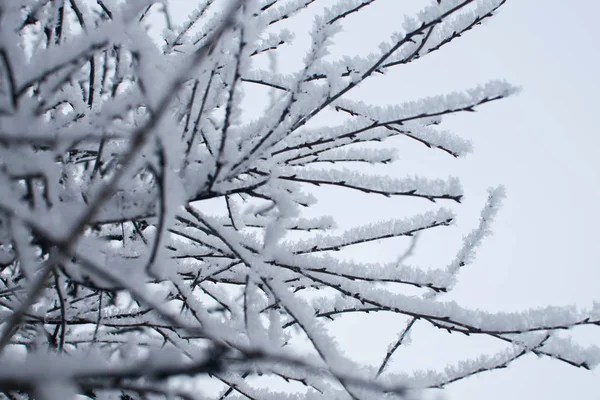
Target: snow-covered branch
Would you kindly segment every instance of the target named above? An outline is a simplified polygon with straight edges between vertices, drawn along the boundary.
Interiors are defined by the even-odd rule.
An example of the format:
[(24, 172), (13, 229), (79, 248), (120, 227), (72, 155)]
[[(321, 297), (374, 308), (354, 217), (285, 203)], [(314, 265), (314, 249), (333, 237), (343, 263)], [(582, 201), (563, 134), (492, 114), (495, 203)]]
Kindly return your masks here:
[[(149, 396), (191, 399), (393, 399), (411, 396), (411, 390), (443, 386), (479, 373), (502, 368), (529, 353), (592, 369), (600, 360), (598, 348), (583, 346), (559, 333), (577, 326), (600, 326), (600, 305), (582, 311), (566, 307), (548, 307), (521, 312), (490, 313), (444, 300), (440, 295), (453, 289), (461, 268), (474, 262), (475, 251), (489, 234), (504, 190), (492, 189), (477, 226), (465, 238), (454, 259), (434, 268), (410, 264), (409, 257), (422, 249), (414, 237), (433, 235), (458, 221), (455, 211), (441, 207), (459, 204), (465, 195), (457, 177), (435, 179), (367, 168), (393, 165), (399, 149), (380, 144), (389, 137), (402, 136), (460, 158), (473, 150), (469, 141), (437, 127), (447, 115), (473, 111), (516, 93), (516, 88), (499, 80), (467, 90), (381, 107), (348, 98), (358, 85), (392, 67), (399, 70), (466, 34), (496, 13), (505, 0), (434, 0), (369, 56), (351, 55), (333, 61), (329, 50), (341, 28), (350, 29), (375, 0), (343, 0), (333, 3), (314, 0), (197, 0), (186, 21), (171, 21), (170, 2), (99, 0), (14, 0), (0, 4), (0, 397), (58, 399), (71, 397), (139, 399)], [(489, 337), (511, 348), (436, 371), (394, 372), (389, 362), (417, 324), (449, 332)], [(407, 325), (390, 325), (398, 335), (378, 365), (360, 365), (338, 344), (330, 321), (352, 314), (384, 313), (407, 319)], [(412, 215), (401, 205), (390, 219), (337, 230), (335, 218), (313, 212), (320, 190), (334, 190), (342, 205), (348, 196), (418, 202), (429, 209)], [(294, 16), (314, 13), (306, 55), (292, 74), (263, 69), (261, 61), (295, 44)], [(414, 241), (398, 250), (398, 262), (345, 260), (340, 254), (383, 241)], [(245, 112), (263, 100), (255, 84), (273, 89), (268, 108), (249, 117)], [(316, 122), (330, 111), (347, 118), (336, 126)], [(282, 386), (266, 390), (260, 376), (277, 379)], [(159, 36), (154, 28), (166, 20), (166, 28)]]

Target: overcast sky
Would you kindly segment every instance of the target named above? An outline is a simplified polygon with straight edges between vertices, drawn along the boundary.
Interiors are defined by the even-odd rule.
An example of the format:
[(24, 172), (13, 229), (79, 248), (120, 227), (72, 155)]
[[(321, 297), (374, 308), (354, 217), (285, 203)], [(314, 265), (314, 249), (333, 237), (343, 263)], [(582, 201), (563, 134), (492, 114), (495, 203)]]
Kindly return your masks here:
[[(402, 141), (401, 159), (390, 168), (391, 174), (407, 171), (422, 172), (429, 176), (454, 174), (461, 177), (466, 193), (465, 203), (455, 209), (459, 214), (458, 224), (442, 236), (421, 243), (416, 261), (430, 267), (443, 267), (457, 250), (462, 235), (475, 225), (489, 185), (505, 184), (508, 195), (494, 228), (495, 234), (479, 252), (477, 263), (462, 272), (455, 292), (446, 297), (466, 305), (491, 310), (514, 311), (536, 306), (577, 304), (583, 307), (600, 298), (600, 178), (599, 137), (596, 122), (600, 90), (599, 2), (592, 0), (509, 0), (496, 17), (443, 49), (415, 63), (399, 68), (360, 87), (353, 95), (377, 104), (389, 104), (470, 87), (491, 79), (503, 78), (523, 88), (519, 95), (480, 108), (477, 113), (447, 118), (443, 126), (473, 140), (475, 153), (460, 161)], [(448, 399), (597, 399), (600, 392), (600, 371), (578, 370), (555, 361), (529, 356), (506, 370), (484, 374), (450, 386), (446, 393)], [(363, 11), (363, 16), (348, 21), (346, 32), (341, 35), (334, 54), (366, 54), (389, 33), (401, 29), (402, 14), (418, 10), (425, 1), (380, 0)], [(475, 339), (450, 341), (437, 334), (419, 344), (418, 329), (414, 335), (414, 344), (396, 364), (443, 367), (444, 362), (497, 349), (493, 342)], [(339, 192), (323, 192), (322, 210), (335, 210), (342, 223), (353, 224), (400, 216), (412, 207), (367, 196), (341, 206)], [(350, 347), (359, 336), (361, 347), (355, 350), (357, 359), (379, 362), (394, 332), (390, 325), (398, 322), (387, 319), (365, 327), (364, 321), (351, 320), (340, 325), (340, 342)], [(382, 243), (374, 248), (359, 250), (369, 258), (395, 258), (398, 246)], [(579, 330), (576, 337), (584, 343), (600, 343), (597, 330)], [(175, 20), (185, 14), (193, 0), (174, 1)], [(310, 30), (311, 18), (301, 16), (292, 27), (298, 32)], [(293, 58), (279, 60), (281, 68), (294, 67)], [(388, 333), (382, 336), (376, 324), (381, 324)], [(322, 4), (333, 4), (334, 0), (323, 0)]]

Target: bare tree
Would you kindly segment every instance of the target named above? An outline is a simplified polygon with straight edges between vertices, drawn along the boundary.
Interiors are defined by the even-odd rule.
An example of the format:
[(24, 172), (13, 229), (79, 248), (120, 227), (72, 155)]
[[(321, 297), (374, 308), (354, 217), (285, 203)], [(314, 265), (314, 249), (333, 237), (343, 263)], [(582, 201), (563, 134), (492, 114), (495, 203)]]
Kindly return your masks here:
[[(331, 253), (361, 243), (431, 232), (454, 222), (453, 212), (436, 204), (461, 201), (463, 194), (457, 179), (393, 178), (361, 172), (360, 165), (392, 162), (395, 152), (376, 144), (390, 137), (403, 137), (458, 158), (470, 150), (469, 142), (436, 127), (445, 115), (467, 111), (512, 94), (516, 89), (503, 82), (491, 82), (467, 91), (382, 108), (350, 100), (347, 94), (368, 78), (415, 61), (445, 46), (493, 15), (506, 0), (437, 0), (404, 24), (404, 30), (383, 43), (374, 54), (330, 61), (327, 50), (340, 27), (376, 0), (344, 0), (318, 14), (311, 29), (311, 45), (296, 73), (286, 75), (260, 68), (260, 61), (292, 42), (293, 34), (280, 27), (292, 17), (322, 2), (314, 0), (198, 1), (198, 7), (181, 26), (171, 27), (167, 2), (99, 0), (15, 0), (0, 2), (0, 390), (3, 398), (65, 399), (79, 393), (90, 398), (281, 399), (363, 399), (404, 398), (414, 390), (437, 387), (483, 372), (503, 368), (526, 353), (549, 357), (577, 367), (592, 368), (600, 359), (598, 348), (583, 348), (555, 333), (577, 325), (600, 325), (600, 307), (585, 311), (552, 307), (517, 313), (494, 314), (462, 307), (437, 296), (452, 289), (459, 269), (472, 262), (475, 250), (489, 230), (503, 194), (502, 188), (491, 189), (479, 222), (447, 267), (429, 272), (407, 264), (416, 242), (393, 264), (349, 262)], [(390, 371), (389, 361), (418, 323), (453, 332), (491, 337), (509, 346), (502, 352), (433, 371), (408, 374)], [(304, 211), (316, 201), (306, 188), (313, 184), (376, 195), (417, 197), (431, 203), (435, 210), (337, 233), (330, 217), (308, 218)], [(393, 313), (406, 318), (396, 337), (378, 366), (357, 365), (339, 348), (327, 322), (346, 314)], [(242, 94), (258, 87), (270, 89), (272, 102), (264, 114), (246, 122)], [(158, 47), (145, 29), (149, 14), (165, 15), (168, 26)], [(312, 118), (329, 110), (347, 116), (341, 125), (318, 127)], [(294, 346), (294, 337), (303, 337), (310, 345), (310, 351)], [(420, 289), (419, 296), (398, 290), (402, 286)], [(225, 213), (208, 212), (218, 203)]]

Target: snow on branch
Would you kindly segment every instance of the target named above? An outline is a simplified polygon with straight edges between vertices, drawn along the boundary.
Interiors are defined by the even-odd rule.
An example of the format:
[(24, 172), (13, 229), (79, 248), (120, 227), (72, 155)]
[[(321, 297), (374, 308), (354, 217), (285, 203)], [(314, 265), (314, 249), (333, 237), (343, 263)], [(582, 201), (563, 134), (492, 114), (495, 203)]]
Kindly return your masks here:
[(308, 240), (294, 242), (290, 247), (297, 254), (315, 253), (324, 251), (339, 250), (343, 247), (366, 242), (401, 236), (411, 236), (419, 232), (437, 227), (450, 225), (454, 219), (454, 215), (447, 209), (441, 209), (436, 212), (432, 212), (420, 215), (413, 216), (410, 220), (393, 220), (361, 226), (357, 228), (349, 229), (344, 232), (333, 235), (328, 235), (320, 234)]
[(474, 107), (495, 100), (503, 98), (516, 93), (518, 89), (502, 81), (492, 81), (484, 85), (476, 87), (465, 92), (457, 92), (444, 96), (437, 96), (393, 106), (381, 107), (370, 106), (361, 102), (357, 102), (347, 99), (337, 100), (332, 106), (354, 115), (357, 114), (365, 116), (379, 124), (395, 124), (400, 125), (416, 119), (427, 118), (464, 111), (474, 111)]
[[(399, 149), (380, 144), (388, 137), (401, 136), (459, 158), (473, 150), (469, 141), (437, 127), (444, 116), (467, 111), (514, 94), (517, 89), (500, 80), (463, 91), (384, 107), (350, 100), (347, 94), (370, 77), (421, 59), (492, 17), (505, 0), (434, 0), (420, 13), (404, 21), (403, 30), (366, 57), (350, 54), (335, 61), (329, 51), (340, 29), (358, 29), (363, 11), (375, 5), (375, 0), (344, 0), (332, 3), (316, 0), (197, 0), (185, 21), (171, 21), (171, 2), (96, 0), (17, 0), (0, 4), (0, 398), (62, 399), (78, 395), (90, 398), (275, 399), (405, 399), (418, 388), (441, 387), (476, 374), (501, 368), (530, 353), (582, 368), (594, 368), (600, 360), (597, 346), (583, 347), (563, 333), (573, 326), (600, 326), (600, 305), (584, 310), (553, 306), (521, 312), (490, 313), (444, 300), (440, 295), (452, 289), (463, 266), (474, 262), (475, 251), (489, 233), (504, 191), (492, 190), (479, 222), (445, 269), (429, 269), (410, 264), (409, 257), (422, 249), (415, 235), (434, 235), (456, 222), (455, 211), (437, 207), (437, 201), (456, 206), (465, 195), (457, 178), (439, 179), (383, 173), (367, 164), (393, 165)], [(398, 374), (388, 362), (418, 323), (450, 333), (487, 336), (511, 348), (433, 371)], [(379, 365), (360, 365), (338, 341), (332, 320), (359, 313), (366, 323), (374, 312), (409, 317)], [(322, 215), (314, 205), (322, 198), (317, 186), (336, 193), (341, 208), (350, 198), (364, 202), (352, 212), (360, 214), (374, 195), (389, 197), (394, 216), (337, 232), (335, 216)], [(338, 251), (369, 246), (387, 240), (412, 242), (396, 262), (343, 260)], [(291, 74), (262, 69), (264, 59), (287, 49), (304, 56)], [(304, 33), (293, 26), (295, 15), (315, 14), (308, 49), (298, 49), (294, 38)], [(347, 120), (336, 127), (315, 120), (332, 110), (343, 113)], [(256, 84), (273, 89), (268, 108), (256, 111), (264, 99)], [(409, 198), (425, 207), (412, 213), (404, 206)], [(277, 388), (265, 388), (264, 377), (278, 380)]]
[(290, 168), (285, 170), (279, 179), (318, 185), (332, 185), (355, 190), (366, 193), (374, 193), (386, 196), (406, 196), (423, 198), (434, 202), (439, 199), (448, 199), (460, 202), (463, 195), (459, 181), (455, 178), (451, 178), (445, 181), (440, 179), (431, 180), (418, 177), (401, 179), (393, 179), (376, 175), (372, 176), (349, 170), (331, 170)]

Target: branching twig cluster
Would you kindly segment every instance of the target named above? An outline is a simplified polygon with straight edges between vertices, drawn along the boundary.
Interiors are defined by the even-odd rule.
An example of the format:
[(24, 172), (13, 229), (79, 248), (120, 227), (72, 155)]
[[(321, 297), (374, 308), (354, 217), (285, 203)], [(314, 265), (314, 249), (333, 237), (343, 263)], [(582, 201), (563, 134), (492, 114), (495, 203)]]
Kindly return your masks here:
[[(411, 250), (394, 264), (348, 262), (334, 255), (336, 251), (368, 242), (426, 234), (454, 223), (455, 216), (447, 208), (337, 232), (331, 218), (305, 218), (302, 211), (316, 200), (304, 190), (314, 185), (364, 193), (425, 199), (433, 204), (462, 201), (463, 192), (457, 179), (394, 178), (363, 173), (355, 165), (392, 162), (393, 151), (368, 147), (398, 135), (459, 158), (470, 151), (470, 143), (436, 127), (445, 115), (468, 111), (510, 95), (516, 90), (505, 82), (493, 82), (466, 91), (383, 108), (349, 100), (346, 95), (367, 78), (425, 57), (477, 26), (504, 5), (504, 0), (436, 0), (372, 55), (332, 62), (326, 55), (336, 32), (375, 0), (344, 0), (318, 13), (311, 31), (311, 46), (298, 71), (290, 75), (259, 69), (255, 61), (293, 42), (284, 24), (298, 13), (314, 10), (319, 0), (198, 1), (198, 7), (180, 27), (171, 26), (168, 2), (88, 0), (17, 0), (0, 3), (0, 395), (9, 398), (64, 399), (76, 393), (92, 398), (136, 399), (157, 396), (191, 399), (278, 398), (351, 399), (405, 398), (412, 389), (438, 387), (486, 371), (498, 369), (529, 353), (553, 358), (578, 367), (591, 368), (600, 358), (595, 348), (583, 349), (555, 333), (578, 325), (600, 325), (600, 308), (584, 312), (561, 307), (509, 314), (490, 314), (443, 301), (438, 295), (452, 289), (459, 269), (473, 261), (474, 251), (486, 235), (504, 193), (492, 189), (479, 223), (447, 268), (429, 272), (405, 263)], [(510, 345), (506, 351), (434, 372), (398, 373), (390, 370), (389, 363), (415, 325), (424, 323), (452, 333), (488, 336)], [(348, 313), (393, 312), (409, 321), (378, 366), (358, 366), (338, 348), (327, 322)], [(270, 108), (250, 122), (243, 120), (244, 95), (258, 85), (276, 91)], [(348, 117), (340, 126), (315, 127), (310, 121), (327, 110), (342, 112)], [(159, 48), (144, 28), (155, 13), (168, 22)], [(302, 355), (291, 342), (299, 335), (307, 339), (312, 349)], [(406, 286), (422, 290), (421, 296), (402, 295), (397, 288)], [(277, 391), (260, 380), (264, 376), (280, 378)], [(217, 201), (225, 212), (216, 215), (207, 209)]]

